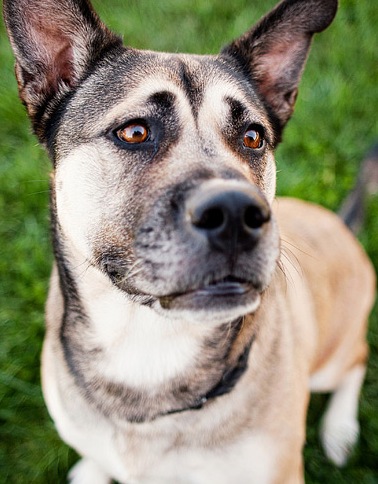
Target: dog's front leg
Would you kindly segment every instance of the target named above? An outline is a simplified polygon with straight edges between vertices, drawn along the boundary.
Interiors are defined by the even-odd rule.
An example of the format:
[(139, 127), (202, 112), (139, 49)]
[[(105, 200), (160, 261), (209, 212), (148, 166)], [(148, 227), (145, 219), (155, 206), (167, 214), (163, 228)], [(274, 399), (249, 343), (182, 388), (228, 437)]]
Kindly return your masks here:
[(107, 474), (92, 460), (88, 458), (83, 458), (79, 460), (71, 470), (68, 476), (68, 482), (71, 484), (110, 484), (112, 481), (108, 474)]
[(328, 458), (336, 465), (341, 467), (345, 465), (350, 453), (357, 441), (359, 434), (358, 411), (358, 402), (361, 388), (364, 378), (366, 369), (364, 365), (359, 364), (347, 372), (332, 396), (322, 422), (321, 436), (323, 447)]

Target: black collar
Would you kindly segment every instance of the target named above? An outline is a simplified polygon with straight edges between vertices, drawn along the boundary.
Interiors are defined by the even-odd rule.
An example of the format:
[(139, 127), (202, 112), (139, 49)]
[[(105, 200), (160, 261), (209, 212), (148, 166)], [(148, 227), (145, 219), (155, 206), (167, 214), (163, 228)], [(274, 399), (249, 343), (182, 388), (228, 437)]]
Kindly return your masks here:
[(203, 408), (206, 403), (220, 396), (230, 393), (246, 370), (248, 366), (248, 359), (251, 347), (254, 340), (254, 336), (239, 357), (235, 365), (225, 371), (220, 380), (204, 395), (200, 397), (196, 403), (187, 407), (171, 410), (165, 413), (160, 414), (159, 416), (164, 416), (183, 412), (191, 410), (199, 410)]

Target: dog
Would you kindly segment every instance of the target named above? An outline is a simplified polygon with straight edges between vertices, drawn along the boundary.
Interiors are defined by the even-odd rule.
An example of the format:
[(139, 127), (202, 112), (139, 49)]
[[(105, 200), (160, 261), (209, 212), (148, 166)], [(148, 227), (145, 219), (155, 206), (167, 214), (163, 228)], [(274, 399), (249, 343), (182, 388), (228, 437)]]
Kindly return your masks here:
[(283, 0), (254, 27), (215, 56), (157, 53), (129, 48), (101, 22), (88, 0), (4, 0), (5, 21), (15, 56), (19, 92), (39, 141), (46, 147), (54, 166), (51, 178), (51, 218), (55, 259), (46, 310), (47, 329), (41, 360), (44, 398), (61, 437), (83, 457), (69, 473), (70, 482), (105, 484), (114, 479), (123, 483), (246, 483), (304, 483), (302, 450), (305, 439), (305, 420), (310, 391), (333, 392), (322, 425), (322, 442), (327, 455), (336, 465), (343, 465), (358, 436), (357, 405), (367, 360), (366, 327), (375, 292), (375, 277), (372, 265), (344, 222), (336, 215), (316, 205), (289, 198), (275, 198), (275, 171), (274, 150), (293, 111), (299, 82), (314, 33), (322, 32), (332, 21), (337, 9), (337, 0)]

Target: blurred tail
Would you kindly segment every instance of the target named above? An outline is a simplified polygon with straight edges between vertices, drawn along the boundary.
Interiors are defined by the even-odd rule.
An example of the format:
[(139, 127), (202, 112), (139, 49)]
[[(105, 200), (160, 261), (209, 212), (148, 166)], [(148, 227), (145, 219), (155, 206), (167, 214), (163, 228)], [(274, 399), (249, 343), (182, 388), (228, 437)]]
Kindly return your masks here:
[(361, 165), (360, 172), (355, 186), (343, 203), (339, 211), (340, 216), (348, 227), (355, 233), (359, 231), (364, 221), (365, 209), (365, 200), (368, 195), (372, 195), (378, 193), (378, 143), (376, 143), (368, 153), (363, 161)]

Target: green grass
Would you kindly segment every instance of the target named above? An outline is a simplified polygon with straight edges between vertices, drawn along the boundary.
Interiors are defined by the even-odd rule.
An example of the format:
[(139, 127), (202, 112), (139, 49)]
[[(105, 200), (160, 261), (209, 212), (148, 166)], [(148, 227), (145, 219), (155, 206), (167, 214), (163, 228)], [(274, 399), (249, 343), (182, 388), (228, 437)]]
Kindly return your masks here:
[[(11, 52), (2, 26), (0, 26), (0, 238), (0, 481), (10, 483), (64, 483), (67, 470), (77, 457), (59, 439), (45, 409), (40, 389), (39, 360), (44, 330), (43, 314), (50, 267), (52, 262), (48, 223), (48, 183), (49, 161), (31, 133), (24, 110), (18, 100)], [(377, 40), (378, 8), (373, 0), (341, 0), (341, 6), (336, 20), (329, 30), (316, 38), (300, 89), (296, 112), (285, 133), (285, 142), (278, 150), (277, 157), (279, 174), (278, 191), (319, 202), (335, 210), (353, 184), (361, 158), (378, 135), (378, 59)], [(214, 53), (225, 43), (243, 32), (275, 2), (258, 0), (194, 0), (190, 2), (182, 0), (97, 0), (95, 4), (108, 24), (116, 31), (124, 34), (125, 42), (136, 47), (160, 50)], [(371, 356), (361, 401), (360, 416), (362, 431), (360, 442), (347, 467), (340, 471), (327, 462), (319, 445), (317, 435), (319, 419), (324, 407), (325, 396), (315, 396), (311, 401), (307, 444), (305, 450), (307, 483), (348, 483), (369, 484), (378, 483), (378, 312), (376, 308), (371, 317), (369, 336)], [(369, 203), (366, 224), (360, 239), (378, 268), (378, 200), (376, 196)]]

